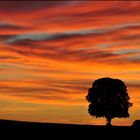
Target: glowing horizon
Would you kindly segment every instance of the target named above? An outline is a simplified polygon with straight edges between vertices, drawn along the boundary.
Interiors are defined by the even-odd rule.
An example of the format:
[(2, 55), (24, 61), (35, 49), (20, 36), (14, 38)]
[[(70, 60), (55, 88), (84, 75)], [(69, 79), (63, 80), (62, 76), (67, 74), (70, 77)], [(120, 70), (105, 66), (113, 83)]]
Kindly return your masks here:
[(10, 119), (32, 121), (69, 123), (92, 124), (105, 124), (105, 119), (103, 118), (99, 119), (93, 118), (88, 114), (88, 103), (85, 99), (88, 89), (94, 80), (103, 77), (110, 77), (120, 79), (126, 83), (131, 102), (133, 102), (133, 105), (130, 109), (130, 118), (124, 119), (113, 119), (113, 124), (118, 125), (130, 125), (135, 120), (140, 118), (140, 78), (139, 80), (140, 74), (140, 39), (139, 41), (140, 33), (140, 2), (136, 1), (109, 1), (107, 2), (99, 1), (29, 1), (0, 1), (0, 8), (0, 75), (0, 119)]

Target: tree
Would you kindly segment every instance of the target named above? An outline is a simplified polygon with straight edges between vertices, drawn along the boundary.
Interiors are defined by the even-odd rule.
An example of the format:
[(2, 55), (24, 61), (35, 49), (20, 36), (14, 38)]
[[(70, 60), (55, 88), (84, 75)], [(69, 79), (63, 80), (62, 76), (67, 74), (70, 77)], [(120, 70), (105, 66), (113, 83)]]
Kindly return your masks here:
[(129, 102), (130, 98), (128, 95), (127, 90), (127, 88), (124, 82), (118, 79), (108, 78), (108, 77), (106, 78), (101, 78), (94, 81), (91, 88), (89, 88), (88, 93), (88, 94), (86, 97), (89, 103), (90, 102), (88, 111), (91, 116), (95, 116), (96, 118), (101, 117), (105, 117), (107, 122), (106, 126), (111, 126), (111, 120), (116, 117), (123, 118), (129, 117), (128, 109), (133, 105), (131, 104), (133, 103)]

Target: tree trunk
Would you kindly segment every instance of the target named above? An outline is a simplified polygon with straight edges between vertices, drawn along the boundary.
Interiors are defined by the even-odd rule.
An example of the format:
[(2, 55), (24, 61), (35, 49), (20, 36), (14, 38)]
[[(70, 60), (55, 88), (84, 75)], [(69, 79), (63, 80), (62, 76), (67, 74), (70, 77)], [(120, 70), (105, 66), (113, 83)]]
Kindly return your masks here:
[(111, 125), (111, 119), (112, 118), (108, 117), (106, 119), (106, 126), (110, 127)]

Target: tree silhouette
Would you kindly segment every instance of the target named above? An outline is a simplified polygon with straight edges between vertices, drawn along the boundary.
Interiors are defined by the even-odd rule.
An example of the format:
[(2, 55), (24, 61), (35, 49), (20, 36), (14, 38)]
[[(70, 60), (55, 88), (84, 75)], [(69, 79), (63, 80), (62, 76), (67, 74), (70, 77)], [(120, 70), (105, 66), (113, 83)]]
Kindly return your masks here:
[(124, 82), (118, 79), (114, 79), (110, 78), (106, 77), (108, 78), (101, 78), (94, 81), (91, 88), (89, 88), (88, 94), (86, 97), (86, 99), (90, 102), (88, 111), (91, 116), (95, 116), (96, 118), (101, 117), (105, 117), (107, 122), (106, 126), (111, 126), (111, 122), (112, 118), (116, 117), (123, 118), (129, 117), (128, 109), (133, 105), (131, 104), (133, 103), (129, 102), (130, 98), (128, 95), (127, 90), (127, 88)]

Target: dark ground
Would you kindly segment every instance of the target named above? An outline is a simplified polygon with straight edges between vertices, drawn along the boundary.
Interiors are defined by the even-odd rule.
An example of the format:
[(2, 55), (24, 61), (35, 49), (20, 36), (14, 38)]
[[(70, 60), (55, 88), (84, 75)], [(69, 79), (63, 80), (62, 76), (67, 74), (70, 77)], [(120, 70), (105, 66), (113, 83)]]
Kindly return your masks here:
[(19, 139), (19, 140), (25, 137), (26, 137), (28, 140), (29, 136), (33, 138), (38, 138), (38, 136), (40, 140), (43, 139), (61, 139), (63, 138), (67, 140), (68, 139), (93, 139), (93, 140), (97, 138), (98, 139), (117, 139), (127, 139), (131, 138), (135, 139), (139, 139), (140, 133), (140, 127), (124, 126), (113, 126), (109, 127), (97, 125), (81, 125), (67, 124), (47, 123), (42, 123), (28, 122), (12, 121), (4, 120), (0, 120), (0, 135), (5, 137), (10, 137), (10, 139), (14, 139), (12, 138), (15, 137)]

